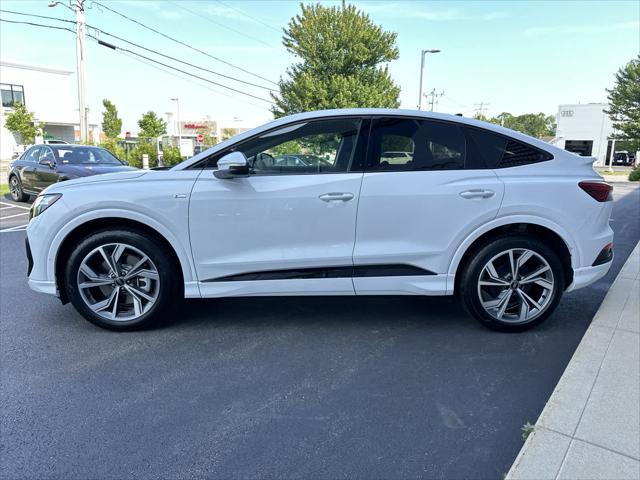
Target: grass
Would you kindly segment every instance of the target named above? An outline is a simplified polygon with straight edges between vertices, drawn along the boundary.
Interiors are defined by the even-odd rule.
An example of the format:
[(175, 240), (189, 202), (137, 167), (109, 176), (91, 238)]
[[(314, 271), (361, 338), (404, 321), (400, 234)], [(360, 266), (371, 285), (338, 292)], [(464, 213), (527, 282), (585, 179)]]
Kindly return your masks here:
[(530, 423), (531, 422), (527, 422), (521, 427), (522, 435), (522, 440), (525, 441), (528, 437), (534, 430), (535, 426)]
[(596, 169), (597, 172), (602, 175), (613, 176), (625, 176), (629, 175), (630, 171), (617, 171), (609, 172), (605, 167), (604, 169), (600, 168), (601, 169)]
[(9, 193), (9, 185), (7, 184), (0, 184), (0, 196), (3, 196)]

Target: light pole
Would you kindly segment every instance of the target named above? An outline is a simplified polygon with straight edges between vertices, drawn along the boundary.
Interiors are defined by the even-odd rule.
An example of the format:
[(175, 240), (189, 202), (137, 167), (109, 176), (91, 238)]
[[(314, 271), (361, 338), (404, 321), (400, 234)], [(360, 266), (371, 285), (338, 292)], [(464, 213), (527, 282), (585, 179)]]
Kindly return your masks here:
[(80, 138), (81, 142), (86, 143), (88, 139), (88, 128), (85, 85), (85, 40), (86, 28), (84, 12), (84, 4), (85, 0), (70, 0), (69, 5), (59, 1), (53, 1), (47, 6), (52, 7), (61, 5), (76, 13), (76, 49), (77, 71), (80, 130)]
[(180, 150), (181, 146), (181, 134), (180, 113), (180, 107), (179, 98), (177, 97), (175, 98), (171, 98), (171, 100), (176, 102), (177, 108), (177, 115), (178, 135), (178, 147)]
[(418, 109), (421, 110), (422, 108), (422, 102), (423, 82), (423, 77), (425, 58), (426, 53), (438, 53), (441, 51), (438, 49), (428, 49), (426, 50), (421, 50), (421, 58), (420, 75), (419, 98)]

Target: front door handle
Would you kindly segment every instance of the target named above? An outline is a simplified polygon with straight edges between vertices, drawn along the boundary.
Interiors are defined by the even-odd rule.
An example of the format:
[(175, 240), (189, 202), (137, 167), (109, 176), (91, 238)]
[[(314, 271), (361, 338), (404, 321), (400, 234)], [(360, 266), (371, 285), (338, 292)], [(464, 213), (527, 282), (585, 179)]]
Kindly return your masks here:
[(341, 201), (345, 202), (354, 199), (354, 194), (346, 192), (333, 192), (320, 195), (318, 198), (323, 201), (327, 202), (336, 201)]
[(496, 193), (492, 190), (480, 189), (471, 189), (473, 190), (464, 191), (459, 194), (462, 198), (471, 199), (478, 198), (485, 199), (493, 197)]

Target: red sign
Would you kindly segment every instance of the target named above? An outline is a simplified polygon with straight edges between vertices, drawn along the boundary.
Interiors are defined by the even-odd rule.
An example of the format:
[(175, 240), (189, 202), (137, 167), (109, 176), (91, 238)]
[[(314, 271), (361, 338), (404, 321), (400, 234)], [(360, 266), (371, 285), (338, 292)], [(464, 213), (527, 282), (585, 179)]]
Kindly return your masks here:
[(200, 133), (197, 137), (197, 141), (198, 143), (202, 143), (204, 139), (203, 135), (201, 134)]
[(188, 129), (192, 129), (197, 130), (195, 129), (207, 128), (205, 127), (207, 126), (193, 123), (185, 123), (183, 126), (183, 128)]

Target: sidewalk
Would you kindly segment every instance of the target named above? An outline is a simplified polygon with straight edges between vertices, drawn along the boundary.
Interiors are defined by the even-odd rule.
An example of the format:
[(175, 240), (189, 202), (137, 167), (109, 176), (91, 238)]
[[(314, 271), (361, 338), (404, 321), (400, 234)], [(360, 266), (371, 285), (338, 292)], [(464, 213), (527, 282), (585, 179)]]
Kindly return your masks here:
[(584, 479), (640, 479), (640, 242), (625, 264), (608, 293), (538, 420), (533, 430), (505, 478), (509, 480)]

